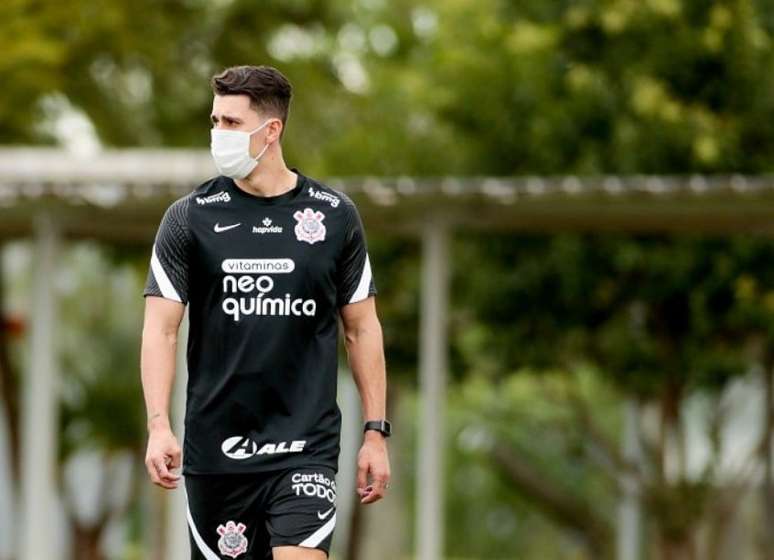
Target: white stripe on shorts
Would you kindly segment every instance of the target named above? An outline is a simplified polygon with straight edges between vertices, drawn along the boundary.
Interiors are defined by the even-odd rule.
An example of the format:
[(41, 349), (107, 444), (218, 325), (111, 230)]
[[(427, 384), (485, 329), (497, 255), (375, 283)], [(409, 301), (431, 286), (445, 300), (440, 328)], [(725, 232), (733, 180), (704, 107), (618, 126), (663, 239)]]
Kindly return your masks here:
[(336, 519), (336, 514), (335, 511), (331, 519), (313, 533), (298, 545), (298, 546), (314, 548), (332, 532), (334, 528)]
[(200, 551), (207, 560), (220, 560), (220, 557), (211, 550), (201, 536), (198, 531), (193, 520), (189, 505), (188, 504), (186, 494), (186, 506), (188, 523), (195, 541)]

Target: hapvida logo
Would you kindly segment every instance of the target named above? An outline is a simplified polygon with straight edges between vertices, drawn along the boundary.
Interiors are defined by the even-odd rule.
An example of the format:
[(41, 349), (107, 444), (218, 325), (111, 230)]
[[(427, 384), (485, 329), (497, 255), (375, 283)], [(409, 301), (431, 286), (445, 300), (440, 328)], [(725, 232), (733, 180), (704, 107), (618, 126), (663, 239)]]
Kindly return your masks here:
[(264, 234), (271, 233), (283, 233), (283, 226), (273, 225), (270, 218), (266, 217), (262, 222), (262, 226), (252, 226), (252, 233)]

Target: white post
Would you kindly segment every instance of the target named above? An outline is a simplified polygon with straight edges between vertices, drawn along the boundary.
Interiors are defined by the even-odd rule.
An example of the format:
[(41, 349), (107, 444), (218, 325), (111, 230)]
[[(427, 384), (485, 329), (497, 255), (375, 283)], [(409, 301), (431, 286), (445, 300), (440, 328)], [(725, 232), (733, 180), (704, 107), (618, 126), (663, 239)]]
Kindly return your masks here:
[(360, 408), (360, 397), (351, 372), (348, 367), (341, 364), (338, 375), (338, 393), (337, 398), (342, 417), (342, 423), (340, 441), (339, 469), (336, 478), (336, 527), (333, 539), (333, 547), (336, 557), (340, 558), (344, 556), (351, 540), (352, 518), (355, 507), (360, 507), (359, 498), (356, 493), (357, 455), (363, 439), (362, 430), (362, 414)]
[(61, 557), (61, 550), (57, 550), (51, 531), (57, 521), (54, 515), (56, 503), (55, 476), (57, 441), (56, 357), (55, 338), (56, 311), (55, 280), (57, 271), (58, 233), (56, 225), (48, 213), (37, 215), (34, 222), (35, 239), (33, 288), (31, 300), (29, 353), (29, 369), (23, 379), (21, 418), (21, 504), (22, 516), (18, 527), (19, 559), (24, 560), (55, 559)]
[[(190, 546), (186, 513), (185, 490), (184, 486), (185, 478), (181, 476), (177, 488), (173, 490), (166, 490), (169, 502), (166, 510), (168, 515), (167, 523), (168, 531), (168, 536), (166, 540), (167, 554), (163, 557), (172, 560), (182, 560), (190, 558)], [(176, 371), (170, 408), (171, 421), (174, 435), (178, 438), (179, 445), (183, 446), (184, 436), (184, 423), (187, 380), (187, 359), (188, 321), (189, 315), (187, 306), (179, 329), (177, 342)]]
[[(640, 540), (641, 510), (638, 484), (635, 476), (631, 474), (624, 474), (621, 478), (620, 483), (621, 499), (620, 497), (618, 517), (617, 560), (638, 560), (640, 555)], [(633, 464), (639, 464), (641, 460), (641, 451), (639, 443), (639, 406), (635, 399), (629, 398), (624, 404), (624, 426), (622, 446), (623, 455), (627, 461)]]
[(447, 361), (447, 342), (446, 319), (448, 300), (448, 236), (446, 224), (439, 220), (429, 220), (422, 233), (422, 253), (419, 368), (420, 372), (420, 419), (418, 445), (417, 508), (416, 532), (418, 560), (440, 560), (442, 556), (443, 540), (443, 451), (445, 436), (443, 425)]
[[(10, 428), (6, 421), (8, 412), (0, 402), (0, 560), (9, 560), (14, 555), (16, 537), (14, 531), (15, 508), (18, 490), (13, 486), (11, 456), (11, 439)], [(5, 245), (0, 244), (0, 293), (5, 293), (1, 288), (4, 281), (4, 271), (7, 270), (4, 261), (6, 253)]]

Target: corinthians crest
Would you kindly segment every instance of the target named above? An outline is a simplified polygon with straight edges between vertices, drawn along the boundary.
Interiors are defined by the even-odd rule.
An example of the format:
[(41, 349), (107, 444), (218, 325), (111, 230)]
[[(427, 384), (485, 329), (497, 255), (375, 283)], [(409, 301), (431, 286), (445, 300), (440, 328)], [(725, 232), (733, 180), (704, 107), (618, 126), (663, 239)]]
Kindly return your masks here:
[(221, 536), (217, 543), (221, 554), (228, 557), (234, 558), (246, 552), (248, 544), (247, 538), (242, 534), (247, 527), (242, 523), (237, 524), (233, 521), (229, 520), (225, 525), (221, 524), (217, 528), (217, 532)]
[(306, 208), (302, 211), (296, 211), (293, 216), (298, 222), (295, 227), (296, 238), (300, 241), (305, 241), (311, 244), (325, 239), (326, 229), (322, 222), (325, 216), (322, 212), (314, 210), (310, 208)]

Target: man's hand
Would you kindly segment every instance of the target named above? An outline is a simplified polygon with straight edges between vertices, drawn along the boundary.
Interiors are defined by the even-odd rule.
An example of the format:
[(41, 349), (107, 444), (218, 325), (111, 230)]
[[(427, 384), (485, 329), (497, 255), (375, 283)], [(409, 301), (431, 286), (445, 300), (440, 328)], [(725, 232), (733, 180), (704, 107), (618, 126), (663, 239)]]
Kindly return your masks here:
[(152, 481), (163, 488), (170, 489), (176, 488), (180, 475), (170, 471), (180, 466), (181, 450), (174, 435), (168, 426), (152, 427), (149, 432), (149, 438), (145, 462), (146, 468)]
[[(390, 469), (386, 439), (381, 433), (369, 429), (365, 434), (364, 442), (358, 454), (357, 491), (361, 498), (361, 504), (369, 504), (377, 501), (385, 496), (390, 477)], [(367, 483), (370, 474), (370, 484)]]

